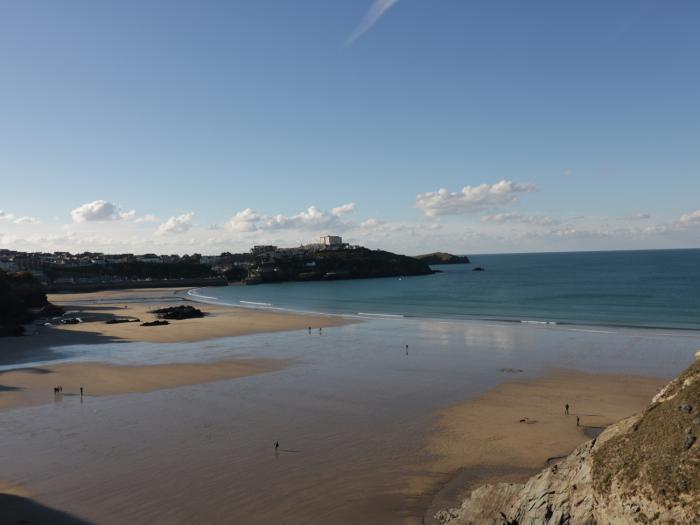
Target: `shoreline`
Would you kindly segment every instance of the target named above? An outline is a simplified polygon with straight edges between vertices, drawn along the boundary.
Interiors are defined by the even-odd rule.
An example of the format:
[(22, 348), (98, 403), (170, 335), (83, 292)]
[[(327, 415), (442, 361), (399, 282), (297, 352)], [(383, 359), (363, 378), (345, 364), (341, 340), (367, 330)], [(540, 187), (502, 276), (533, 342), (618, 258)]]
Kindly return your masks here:
[[(28, 333), (22, 336), (2, 338), (3, 350), (0, 354), (0, 366), (43, 360), (60, 354), (60, 347), (73, 345), (124, 342), (142, 342), (165, 343), (194, 342), (251, 334), (335, 327), (359, 322), (358, 320), (334, 316), (301, 315), (289, 312), (276, 312), (207, 304), (202, 309), (206, 316), (199, 318), (170, 321), (169, 325), (145, 327), (140, 326), (141, 322), (156, 320), (152, 310), (188, 300), (178, 294), (189, 289), (183, 288), (151, 289), (118, 290), (70, 294), (49, 294), (49, 301), (66, 309), (66, 316), (79, 317), (84, 321), (79, 324), (43, 326), (35, 323), (28, 326)], [(139, 319), (139, 323), (105, 324), (107, 320), (116, 318)]]
[[(620, 340), (611, 335), (568, 335), (564, 332), (501, 330), (500, 325), (471, 334), (465, 345), (459, 320), (444, 333), (439, 323), (430, 322), (415, 326), (365, 323), (364, 328), (336, 332), (334, 339), (281, 334), (272, 338), (272, 352), (260, 351), (269, 361), (241, 359), (193, 363), (198, 353), (187, 363), (156, 365), (108, 365), (100, 362), (99, 352), (92, 352), (91, 362), (40, 365), (40, 372), (17, 369), (0, 373), (0, 404), (5, 398), (5, 411), (16, 407), (56, 403), (49, 411), (60, 410), (67, 417), (81, 409), (76, 391), (87, 376), (85, 404), (94, 394), (116, 396), (107, 402), (115, 408), (130, 407), (129, 415), (137, 409), (140, 397), (121, 394), (155, 391), (222, 380), (217, 386), (196, 389), (196, 402), (183, 404), (181, 415), (171, 421), (179, 431), (187, 432), (195, 446), (187, 459), (192, 470), (209, 461), (209, 470), (198, 471), (199, 482), (207, 483), (212, 476), (227, 480), (240, 494), (252, 494), (265, 484), (265, 468), (279, 468), (280, 484), (266, 487), (265, 516), (283, 516), (285, 505), (273, 503), (291, 487), (306, 487), (313, 473), (333, 475), (329, 465), (352, 472), (357, 465), (357, 477), (342, 481), (332, 490), (344, 490), (336, 504), (347, 505), (343, 494), (366, 494), (349, 509), (352, 514), (394, 522), (433, 525), (435, 510), (456, 506), (472, 488), (492, 481), (518, 481), (545, 467), (550, 458), (564, 456), (589, 437), (583, 431), (611, 424), (645, 406), (665, 379), (630, 374), (626, 371), (654, 374), (654, 369), (639, 369), (627, 361), (604, 372), (587, 373), (566, 359), (557, 362), (560, 369), (543, 369), (523, 354), (507, 353), (494, 360), (492, 349), (544, 351), (541, 342), (555, 338), (548, 348), (561, 352), (561, 345), (576, 337), (603, 347)], [(119, 292), (57, 296), (68, 305), (78, 304), (79, 311), (95, 317), (85, 323), (47, 329), (22, 339), (51, 340), (52, 353), (61, 354), (55, 344), (90, 344), (144, 340), (133, 335), (159, 333), (157, 342), (167, 344), (184, 340), (172, 328), (181, 327), (194, 342), (219, 337), (217, 325), (228, 334), (234, 324), (238, 334), (309, 328), (308, 320), (354, 322), (346, 318), (302, 316), (243, 307), (204, 304), (202, 310), (212, 313), (204, 318), (176, 321), (165, 327), (143, 327), (133, 324), (104, 325), (105, 316), (139, 316), (160, 305), (183, 304), (188, 298), (173, 294), (179, 290), (159, 291), (143, 296), (141, 289), (132, 297)], [(253, 478), (242, 481), (230, 478), (208, 450), (211, 445), (228, 451), (228, 440), (207, 441), (213, 436), (238, 435), (240, 440), (256, 434), (212, 414), (205, 426), (183, 426), (186, 418), (197, 418), (200, 412), (188, 411), (221, 403), (221, 396), (211, 396), (211, 392), (236, 392), (238, 382), (224, 380), (256, 374), (264, 375), (250, 382), (257, 396), (228, 396), (244, 403), (218, 404), (227, 414), (260, 417), (257, 427), (275, 429), (289, 414), (305, 414), (314, 429), (295, 423), (285, 430), (295, 437), (281, 436), (284, 444), (307, 435), (306, 455), (285, 454), (283, 462), (258, 457), (259, 464), (247, 463), (245, 457), (257, 457), (257, 448), (248, 444), (227, 458), (245, 463)], [(151, 471), (177, 476), (160, 450), (121, 459), (131, 458), (134, 477), (128, 485), (113, 484), (85, 461), (82, 468), (104, 488), (113, 487), (115, 506), (122, 494), (128, 494), (153, 512), (157, 511), (130, 488), (142, 481), (144, 490), (155, 483)], [(43, 480), (40, 466), (35, 477), (25, 475), (22, 466), (13, 466), (10, 478), (27, 481), (39, 501), (75, 513), (77, 502), (69, 491), (50, 492), (56, 488)], [(257, 508), (254, 496), (234, 509), (212, 483), (191, 494), (191, 502), (179, 505), (173, 512), (193, 512), (207, 497), (204, 488), (224, 499), (215, 512), (228, 512), (235, 516)], [(400, 403), (398, 412), (387, 411), (387, 426), (376, 430), (371, 420), (353, 411), (355, 401), (372, 406), (367, 395), (376, 397), (374, 402)], [(120, 424), (132, 425), (137, 432), (156, 433), (158, 413), (149, 406), (141, 423), (126, 415)], [(451, 364), (440, 364), (439, 342), (455, 329)], [(362, 440), (367, 449), (352, 460), (352, 466), (343, 464), (346, 459), (335, 458), (336, 449), (355, 454), (349, 441)], [(333, 421), (333, 414), (344, 413), (367, 426), (365, 432), (353, 437), (354, 428), (345, 421)], [(452, 384), (481, 384), (476, 375), (491, 374), (497, 380), (472, 391)], [(440, 398), (421, 391), (437, 380), (447, 385)], [(486, 346), (476, 346), (484, 336), (520, 332), (519, 338), (487, 340)], [(154, 397), (165, 407), (183, 397), (175, 391)], [(323, 394), (322, 411), (303, 389), (315, 387)], [(361, 351), (360, 341), (374, 330), (374, 352)], [(303, 459), (309, 474), (297, 475), (284, 469)], [(98, 519), (106, 509), (97, 499), (85, 514)], [(411, 354), (404, 354), (403, 338), (417, 334), (431, 338), (411, 340)], [(415, 438), (381, 432), (396, 430), (394, 422), (404, 431), (416, 428)], [(119, 437), (108, 437), (102, 430), (98, 437), (110, 445), (125, 446)], [(320, 500), (310, 495), (305, 508), (327, 509)], [(26, 435), (46, 450), (54, 450), (54, 444)], [(52, 386), (64, 385), (64, 396), (53, 397)], [(266, 372), (290, 368), (287, 372), (266, 379)], [(180, 494), (186, 487), (177, 483), (168, 496)], [(275, 430), (254, 440), (258, 443), (278, 434)], [(562, 416), (565, 402), (571, 404), (571, 416)], [(394, 443), (385, 448), (380, 443), (390, 434)], [(126, 334), (104, 331), (103, 327), (130, 331)], [(367, 482), (371, 492), (361, 492), (360, 482)], [(288, 517), (299, 519), (307, 510), (302, 509)], [(10, 417), (22, 419), (29, 416), (18, 411)], [(257, 354), (254, 342), (245, 357)], [(577, 413), (582, 418), (581, 427), (574, 427)], [(88, 434), (82, 441), (88, 444), (96, 434)], [(330, 452), (325, 451), (326, 443), (336, 441)], [(265, 322), (274, 325), (268, 330), (259, 330)], [(228, 348), (229, 340), (213, 344)], [(284, 411), (279, 403), (289, 404), (291, 411)], [(190, 345), (196, 352), (207, 345)], [(384, 390), (398, 387), (394, 394), (386, 394)], [(453, 395), (453, 388), (464, 393), (459, 397)], [(392, 334), (384, 347), (385, 333)], [(352, 392), (362, 386), (360, 397)], [(118, 344), (108, 350), (119, 353)], [(334, 428), (343, 428), (344, 438)], [(432, 376), (430, 369), (444, 375)], [(168, 351), (168, 346), (153, 348)], [(218, 360), (231, 354), (223, 352)], [(158, 436), (168, 442), (172, 437)], [(282, 395), (270, 397), (272, 391)]]
[[(558, 328), (574, 331), (599, 331), (603, 333), (632, 330), (647, 331), (662, 331), (661, 335), (670, 335), (696, 337), (700, 334), (700, 324), (692, 326), (673, 326), (658, 324), (609, 323), (570, 319), (552, 319), (528, 318), (524, 315), (515, 317), (492, 317), (467, 314), (463, 316), (457, 314), (443, 313), (442, 317), (430, 315), (425, 316), (410, 313), (384, 312), (365, 313), (352, 311), (342, 311), (328, 312), (307, 310), (302, 307), (275, 306), (274, 303), (260, 302), (260, 306), (251, 306), (244, 304), (233, 304), (212, 296), (200, 295), (192, 293), (209, 287), (186, 288), (183, 299), (199, 303), (262, 311), (287, 312), (306, 315), (337, 317), (359, 319), (377, 318), (396, 319), (414, 319), (431, 322), (466, 322), (502, 324), (508, 326), (518, 325), (545, 328)], [(264, 283), (268, 285), (281, 284), (283, 283)], [(222, 287), (210, 287), (217, 289)], [(241, 286), (234, 284), (230, 286)]]

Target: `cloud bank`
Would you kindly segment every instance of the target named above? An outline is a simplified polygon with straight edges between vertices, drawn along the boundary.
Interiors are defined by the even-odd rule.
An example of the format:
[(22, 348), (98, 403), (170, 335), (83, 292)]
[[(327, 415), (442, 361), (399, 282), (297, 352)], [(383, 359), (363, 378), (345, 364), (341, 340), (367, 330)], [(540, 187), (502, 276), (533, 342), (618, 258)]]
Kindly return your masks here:
[(351, 213), (355, 210), (355, 203), (348, 203), (334, 208), (330, 212), (326, 212), (313, 205), (298, 214), (288, 216), (280, 214), (276, 215), (269, 215), (261, 214), (250, 208), (238, 212), (226, 223), (226, 227), (230, 230), (238, 232), (248, 232), (292, 229), (299, 230), (315, 230), (333, 228), (338, 231), (346, 226), (339, 218), (345, 215)]
[(511, 204), (517, 202), (520, 194), (538, 191), (534, 185), (518, 183), (507, 180), (502, 180), (493, 184), (483, 184), (476, 186), (466, 186), (459, 192), (450, 192), (444, 188), (431, 192), (418, 194), (414, 205), (423, 211), (426, 216), (430, 217), (466, 214), (477, 212), (496, 206)]

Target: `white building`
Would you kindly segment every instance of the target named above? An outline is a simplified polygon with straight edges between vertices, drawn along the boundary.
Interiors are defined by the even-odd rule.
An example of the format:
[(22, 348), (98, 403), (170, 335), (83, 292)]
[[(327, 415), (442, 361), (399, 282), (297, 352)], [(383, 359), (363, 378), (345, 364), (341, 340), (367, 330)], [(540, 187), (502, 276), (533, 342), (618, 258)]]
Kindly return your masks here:
[(342, 236), (335, 236), (329, 235), (320, 237), (320, 244), (321, 244), (327, 247), (338, 247), (342, 246)]

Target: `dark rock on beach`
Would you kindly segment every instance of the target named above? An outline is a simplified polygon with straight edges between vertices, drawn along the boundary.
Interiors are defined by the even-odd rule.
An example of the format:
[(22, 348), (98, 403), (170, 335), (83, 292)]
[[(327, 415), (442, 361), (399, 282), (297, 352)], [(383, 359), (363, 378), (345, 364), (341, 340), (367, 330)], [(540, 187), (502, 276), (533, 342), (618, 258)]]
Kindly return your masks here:
[(190, 305), (179, 305), (181, 306), (169, 307), (153, 310), (152, 313), (155, 313), (159, 319), (179, 320), (204, 317), (204, 313), (200, 310)]

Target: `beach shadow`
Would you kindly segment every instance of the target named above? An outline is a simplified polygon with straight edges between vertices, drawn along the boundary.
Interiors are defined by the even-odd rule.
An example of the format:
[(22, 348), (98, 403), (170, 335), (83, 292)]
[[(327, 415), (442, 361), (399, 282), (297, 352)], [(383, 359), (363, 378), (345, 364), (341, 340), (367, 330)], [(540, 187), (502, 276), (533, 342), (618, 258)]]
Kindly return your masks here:
[(0, 375), (5, 373), (12, 372), (17, 372), (19, 371), (28, 373), (41, 374), (48, 374), (53, 373), (53, 371), (45, 368), (35, 367), (25, 367), (27, 368), (12, 369), (0, 371)]
[(5, 392), (18, 391), (23, 389), (20, 387), (14, 387), (10, 386), (0, 385), (0, 392)]
[(91, 525), (91, 523), (66, 513), (41, 504), (30, 499), (18, 496), (5, 494), (0, 494), (0, 525), (15, 525), (19, 524), (36, 525), (42, 524), (63, 525)]
[(590, 438), (593, 439), (597, 438), (605, 429), (605, 427), (585, 426), (586, 427), (582, 427), (585, 435)]
[(59, 349), (63, 346), (86, 345), (93, 345), (111, 343), (126, 343), (130, 341), (114, 337), (103, 335), (98, 332), (76, 331), (63, 330), (53, 327), (39, 327), (39, 332), (35, 335), (28, 335), (2, 338), (3, 347), (0, 351), (0, 365), (30, 363), (40, 361), (48, 361), (65, 358), (67, 355)]
[(299, 450), (281, 449), (280, 452), (291, 453), (300, 453), (303, 451)]

